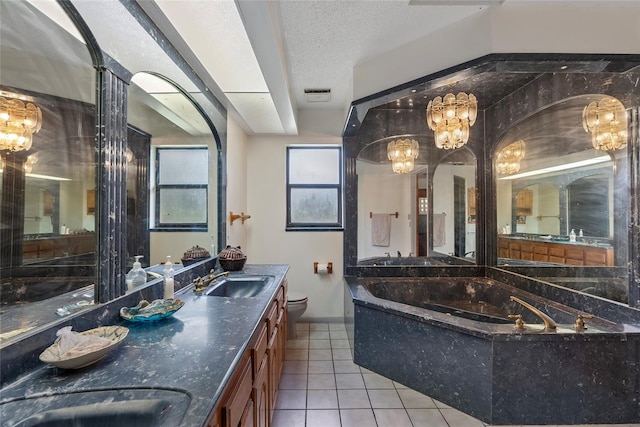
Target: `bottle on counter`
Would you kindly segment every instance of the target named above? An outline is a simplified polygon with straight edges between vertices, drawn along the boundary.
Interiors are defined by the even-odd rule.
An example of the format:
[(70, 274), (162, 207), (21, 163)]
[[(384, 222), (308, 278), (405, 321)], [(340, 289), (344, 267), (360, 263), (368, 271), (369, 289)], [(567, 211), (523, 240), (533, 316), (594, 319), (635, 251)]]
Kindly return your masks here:
[(579, 229), (578, 237), (582, 238), (583, 237), (584, 237), (583, 229)]
[(574, 229), (571, 229), (571, 231), (569, 235), (569, 238), (570, 242), (576, 242), (576, 234)]
[(126, 280), (128, 291), (138, 286), (146, 284), (146, 274), (145, 270), (141, 266), (140, 260), (143, 256), (135, 256), (135, 261), (133, 264), (133, 268), (127, 273)]
[(509, 224), (507, 223), (505, 227), (505, 234), (511, 234), (511, 228)]
[(167, 256), (167, 259), (164, 265), (164, 269), (163, 273), (164, 279), (164, 292), (163, 299), (174, 299), (174, 277), (175, 271), (174, 271), (172, 262), (170, 260), (171, 256)]

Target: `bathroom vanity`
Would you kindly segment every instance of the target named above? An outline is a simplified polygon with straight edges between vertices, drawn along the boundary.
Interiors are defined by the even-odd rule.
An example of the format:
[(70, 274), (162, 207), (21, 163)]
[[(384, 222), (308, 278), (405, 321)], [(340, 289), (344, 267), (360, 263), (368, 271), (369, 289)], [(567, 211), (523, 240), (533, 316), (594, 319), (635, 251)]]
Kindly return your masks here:
[(614, 249), (609, 245), (602, 245), (596, 246), (580, 242), (555, 242), (538, 238), (536, 239), (525, 239), (520, 237), (498, 236), (498, 256), (501, 258), (508, 258), (512, 259), (582, 266), (614, 266)]
[(0, 399), (0, 415), (5, 426), (12, 426), (28, 417), (64, 407), (78, 407), (74, 412), (82, 413), (82, 408), (101, 407), (106, 417), (115, 416), (108, 411), (130, 411), (144, 417), (148, 412), (150, 425), (208, 426), (268, 425), (272, 415), (285, 353), (287, 334), (287, 265), (249, 265), (239, 272), (231, 272), (230, 277), (243, 278), (257, 276), (270, 278), (262, 291), (250, 297), (233, 298), (193, 292), (193, 285), (188, 285), (176, 293), (176, 297), (185, 301), (184, 306), (171, 317), (158, 322), (138, 323), (121, 320), (112, 322), (129, 328), (129, 334), (121, 346), (96, 364), (79, 370), (65, 370), (41, 364), (4, 385)]

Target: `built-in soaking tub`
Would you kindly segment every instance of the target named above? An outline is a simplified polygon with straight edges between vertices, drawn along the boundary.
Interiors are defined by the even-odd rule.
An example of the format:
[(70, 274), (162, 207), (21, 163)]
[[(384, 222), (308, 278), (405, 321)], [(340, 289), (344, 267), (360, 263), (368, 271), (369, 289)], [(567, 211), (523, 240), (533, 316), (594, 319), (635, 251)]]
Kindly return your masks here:
[[(355, 363), (431, 396), (490, 424), (553, 424), (640, 423), (640, 329), (634, 326), (617, 324), (598, 318), (585, 318), (586, 329), (575, 329), (574, 324), (582, 312), (488, 278), (411, 278), (355, 277), (345, 276), (345, 312)], [(541, 317), (511, 298), (512, 296), (532, 306), (557, 323), (556, 329), (546, 328)], [(526, 329), (516, 329), (511, 315), (521, 315)]]

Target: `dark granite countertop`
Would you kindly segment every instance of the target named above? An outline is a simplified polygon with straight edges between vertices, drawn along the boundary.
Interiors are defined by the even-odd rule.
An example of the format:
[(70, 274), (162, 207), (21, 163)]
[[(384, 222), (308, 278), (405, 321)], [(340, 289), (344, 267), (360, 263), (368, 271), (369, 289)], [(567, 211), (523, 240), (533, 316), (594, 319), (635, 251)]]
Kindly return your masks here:
[[(205, 424), (210, 413), (218, 401), (249, 340), (288, 270), (287, 265), (247, 265), (242, 272), (232, 272), (231, 275), (270, 275), (275, 277), (268, 290), (253, 298), (227, 298), (196, 295), (190, 286), (175, 294), (186, 304), (170, 318), (155, 323), (132, 323), (122, 320), (121, 325), (129, 328), (129, 334), (122, 345), (96, 364), (83, 369), (72, 371), (44, 365), (22, 376), (1, 390), (0, 404), (16, 399), (40, 395), (62, 395), (79, 391), (140, 388), (184, 391), (190, 395), (191, 399), (181, 426), (201, 426)], [(84, 404), (81, 393), (74, 405)], [(11, 420), (3, 419), (3, 425), (12, 425)], [(12, 414), (17, 421), (22, 414)]]

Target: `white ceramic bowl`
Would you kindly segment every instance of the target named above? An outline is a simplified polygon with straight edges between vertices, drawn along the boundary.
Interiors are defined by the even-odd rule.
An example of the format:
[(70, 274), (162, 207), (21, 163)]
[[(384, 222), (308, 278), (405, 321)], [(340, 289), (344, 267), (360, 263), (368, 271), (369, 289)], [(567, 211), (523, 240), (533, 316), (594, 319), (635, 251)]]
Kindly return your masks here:
[(39, 357), (41, 361), (65, 369), (77, 369), (85, 367), (97, 362), (103, 358), (120, 344), (124, 340), (128, 333), (128, 328), (120, 326), (107, 326), (81, 332), (82, 335), (94, 335), (111, 340), (111, 344), (98, 350), (89, 352), (71, 357), (66, 357), (60, 354), (59, 342), (57, 341), (42, 352)]

